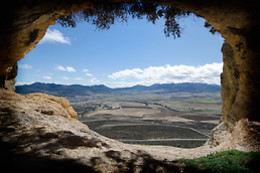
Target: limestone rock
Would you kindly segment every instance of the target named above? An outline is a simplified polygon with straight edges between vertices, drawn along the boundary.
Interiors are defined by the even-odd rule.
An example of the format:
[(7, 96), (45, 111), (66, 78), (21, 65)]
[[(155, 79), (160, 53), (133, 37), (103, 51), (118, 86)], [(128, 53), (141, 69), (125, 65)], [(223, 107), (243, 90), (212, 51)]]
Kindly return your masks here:
[(245, 118), (240, 120), (235, 124), (235, 125), (231, 134), (231, 142), (233, 146), (233, 148), (244, 151), (259, 151), (260, 149), (260, 123), (255, 121), (250, 121), (249, 119)]
[[(226, 41), (222, 49), (224, 56), (223, 55), (224, 67), (222, 77), (222, 84), (223, 88), (222, 93), (224, 103), (222, 121), (233, 125), (241, 119), (248, 118), (251, 120), (260, 122), (259, 114), (260, 92), (260, 82), (259, 78), (260, 74), (260, 61), (259, 57), (260, 53), (260, 33), (258, 16), (259, 10), (258, 1), (254, 0), (250, 1), (242, 0), (238, 2), (231, 0), (226, 0), (220, 3), (216, 0), (210, 1), (198, 0), (194, 1), (188, 0), (163, 1), (158, 0), (152, 2), (164, 5), (169, 5), (192, 12), (202, 17), (217, 30)], [(30, 52), (43, 37), (48, 27), (54, 24), (56, 19), (63, 15), (68, 15), (94, 6), (93, 1), (83, 0), (72, 0), (43, 1), (37, 0), (32, 3), (21, 1), (14, 7), (12, 0), (7, 3), (1, 5), (1, 12), (9, 18), (2, 18), (2, 26), (0, 34), (1, 39), (0, 46), (0, 76), (0, 87), (3, 87), (3, 83), (6, 79), (6, 74), (17, 61), (23, 58), (26, 53)], [(108, 1), (109, 2), (122, 2), (118, 0)], [(10, 81), (8, 85), (12, 85), (15, 81)], [(130, 2), (130, 0), (125, 0), (124, 2)]]
[(71, 117), (65, 108), (70, 108), (68, 102), (64, 99), (44, 94), (38, 94), (20, 95), (4, 89), (0, 89), (0, 157), (1, 161), (0, 168), (2, 172), (23, 171), (36, 172), (40, 170), (49, 171), (67, 171), (104, 172), (152, 172), (156, 170), (158, 172), (181, 172), (190, 168), (174, 160), (181, 158), (191, 158), (198, 157), (226, 149), (226, 146), (211, 149), (207, 144), (201, 148), (191, 149), (183, 149), (171, 147), (159, 146), (148, 147), (135, 145), (124, 144), (102, 136), (92, 131), (78, 120)]
[(229, 126), (226, 123), (222, 122), (211, 131), (211, 134), (207, 142), (207, 144), (211, 146), (212, 147), (217, 147), (219, 145), (225, 145), (231, 147), (229, 146), (231, 145), (226, 143), (230, 143), (231, 134), (229, 130)]
[(0, 88), (5, 88), (12, 91), (16, 91), (15, 90), (16, 77), (18, 72), (18, 68), (17, 61), (14, 65), (9, 68), (8, 69), (6, 73), (1, 75), (0, 76)]
[[(33, 94), (28, 94), (27, 97), (30, 97), (35, 100), (43, 100), (44, 103), (41, 105), (45, 105), (44, 106), (39, 108), (44, 109), (45, 106), (45, 108), (47, 109), (42, 111), (47, 112), (48, 112), (47, 106), (48, 108), (51, 102), (52, 105), (53, 104), (57, 104), (57, 103), (61, 105), (66, 111), (66, 113), (65, 117), (77, 118), (78, 116), (77, 114), (70, 104), (70, 103), (66, 98), (53, 96), (41, 93), (31, 93)], [(60, 110), (59, 108), (59, 111), (58, 110), (53, 112), (52, 114), (56, 114), (60, 115), (61, 113), (59, 112)], [(46, 99), (45, 101), (42, 99)], [(67, 116), (68, 115), (70, 116)]]
[[(103, 137), (89, 130), (86, 126), (75, 119), (76, 115), (65, 100), (39, 94), (24, 96), (0, 89), (0, 132), (1, 156), (7, 156), (1, 160), (7, 161), (0, 165), (13, 169), (12, 161), (16, 159), (16, 166), (25, 168), (30, 167), (29, 161), (38, 161), (31, 163), (38, 166), (43, 165), (40, 169), (45, 170), (45, 165), (57, 166), (65, 170), (78, 167), (88, 171), (113, 172), (142, 171), (150, 168), (167, 171), (167, 167), (179, 171), (172, 161), (177, 158), (184, 157), (198, 157), (212, 152), (230, 148), (237, 148), (245, 150), (259, 149), (259, 133), (260, 111), (259, 107), (260, 99), (260, 48), (259, 9), (258, 0), (249, 1), (245, 0), (238, 1), (230, 0), (221, 1), (217, 0), (210, 1), (200, 0), (184, 0), (164, 1), (158, 0), (153, 2), (168, 5), (173, 5), (178, 8), (192, 12), (202, 17), (218, 31), (226, 41), (223, 47), (224, 68), (222, 78), (223, 113), (220, 126), (216, 128), (212, 135), (213, 149), (206, 145), (202, 149), (194, 150), (182, 150), (165, 147), (154, 147), (150, 148), (126, 145)], [(20, 1), (10, 0), (0, 5), (2, 16), (1, 20), (0, 45), (0, 88), (8, 88), (13, 89), (14, 78), (8, 76), (17, 61), (23, 58), (26, 53), (30, 52), (43, 37), (48, 27), (54, 24), (56, 19), (62, 15), (66, 15), (93, 7), (92, 1), (85, 0), (29, 1)], [(71, 147), (68, 141), (75, 142)], [(217, 146), (218, 141), (223, 141)], [(114, 3), (120, 0), (113, 0)], [(228, 143), (228, 136), (231, 136)], [(14, 154), (9, 156), (10, 152)]]

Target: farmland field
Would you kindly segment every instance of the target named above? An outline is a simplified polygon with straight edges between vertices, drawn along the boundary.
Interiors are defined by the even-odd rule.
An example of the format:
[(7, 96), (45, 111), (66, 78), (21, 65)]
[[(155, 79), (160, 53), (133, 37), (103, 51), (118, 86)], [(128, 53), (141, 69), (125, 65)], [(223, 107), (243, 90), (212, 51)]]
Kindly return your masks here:
[(72, 105), (79, 114), (79, 120), (89, 126), (89, 128), (107, 137), (123, 142), (131, 144), (150, 145), (165, 145), (186, 148), (191, 148), (203, 145), (207, 140), (211, 130), (217, 125), (220, 119), (221, 104), (221, 100), (217, 93), (213, 95), (201, 94), (200, 97), (185, 93), (183, 95), (179, 93), (178, 97), (171, 97), (164, 95), (148, 95), (141, 97), (132, 95), (128, 97), (112, 96), (108, 99), (104, 100), (94, 100), (83, 102), (72, 102)]
[(222, 104), (220, 94), (220, 86), (216, 85), (210, 85), (198, 83), (162, 84), (156, 84), (149, 86), (138, 85), (127, 88), (109, 88), (104, 85), (85, 86), (79, 85), (63, 85), (55, 84), (35, 83), (30, 85), (16, 86), (16, 92), (23, 94), (33, 93), (37, 92), (49, 94), (57, 96), (66, 97), (79, 115), (78, 119), (89, 126), (89, 128), (103, 135), (116, 140), (127, 143), (145, 145), (168, 145), (178, 147), (189, 148), (201, 146), (207, 139), (212, 129), (218, 124), (221, 117), (221, 110)]

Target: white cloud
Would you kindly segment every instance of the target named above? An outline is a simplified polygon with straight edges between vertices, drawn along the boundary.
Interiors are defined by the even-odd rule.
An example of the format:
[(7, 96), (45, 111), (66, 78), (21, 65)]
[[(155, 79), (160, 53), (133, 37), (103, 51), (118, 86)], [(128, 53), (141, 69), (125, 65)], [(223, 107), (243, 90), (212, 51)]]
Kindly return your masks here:
[(51, 80), (53, 78), (50, 76), (43, 76), (44, 79)]
[(105, 85), (111, 88), (117, 88), (130, 87), (138, 85), (146, 85), (144, 83), (140, 82), (130, 82), (123, 81), (119, 81), (115, 82), (110, 82)]
[(31, 69), (33, 67), (31, 65), (25, 64), (19, 64), (19, 68), (24, 69)]
[(93, 77), (90, 81), (91, 84), (101, 84), (101, 83), (97, 78)]
[(76, 70), (72, 67), (66, 67), (66, 70), (69, 72), (76, 72)]
[(71, 43), (69, 38), (68, 37), (64, 37), (63, 32), (62, 34), (59, 30), (53, 29), (55, 30), (47, 29), (47, 31), (45, 35), (41, 41), (40, 40), (41, 45), (43, 43), (57, 43), (66, 44), (70, 45)]
[(86, 72), (88, 72), (84, 74), (89, 77), (93, 77), (94, 76), (90, 73), (87, 73), (90, 71), (88, 69), (84, 69), (81, 71)]
[(86, 73), (85, 75), (89, 77), (90, 77), (94, 76), (90, 73)]
[(62, 71), (66, 71), (66, 67), (65, 69), (64, 67), (60, 65), (58, 66), (54, 69)]
[(84, 79), (80, 77), (76, 77), (76, 78), (73, 79), (75, 80), (82, 81)]
[(58, 65), (55, 69), (61, 71), (73, 72), (77, 72), (76, 71), (73, 67), (66, 66), (68, 67), (63, 67), (62, 65)]
[(69, 80), (69, 78), (65, 76), (63, 76), (62, 79), (67, 80)]
[(35, 81), (27, 82), (21, 82), (17, 81), (15, 85), (17, 86), (24, 85), (30, 85), (34, 83), (35, 83)]
[(142, 69), (138, 68), (132, 69), (128, 69), (113, 73), (108, 77), (115, 80), (121, 80), (114, 83), (114, 84), (118, 83), (121, 86), (128, 86), (134, 84), (151, 85), (157, 83), (181, 83), (186, 82), (195, 83), (220, 84), (220, 74), (222, 70), (223, 63), (213, 63), (197, 67), (184, 65), (178, 65), (174, 66), (168, 65), (155, 67), (151, 66), (147, 68)]

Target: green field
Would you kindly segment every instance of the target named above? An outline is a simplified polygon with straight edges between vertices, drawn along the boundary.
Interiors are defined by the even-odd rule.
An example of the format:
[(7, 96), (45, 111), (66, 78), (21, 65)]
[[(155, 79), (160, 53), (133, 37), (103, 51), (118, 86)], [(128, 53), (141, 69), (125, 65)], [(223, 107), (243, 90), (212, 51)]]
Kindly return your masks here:
[[(91, 129), (107, 137), (118, 140), (122, 142), (131, 144), (150, 145), (162, 145), (178, 147), (187, 148), (191, 148), (200, 146), (204, 144), (208, 137), (204, 135), (193, 130), (195, 126), (195, 128), (199, 129), (199, 132), (203, 132), (203, 130), (211, 129), (215, 126), (206, 123), (196, 124), (192, 123), (188, 124), (183, 122), (168, 123), (160, 120), (143, 120), (140, 118), (136, 118), (124, 116), (124, 120), (115, 119), (121, 116), (105, 115), (97, 115), (87, 120), (85, 119), (84, 123)], [(201, 139), (197, 141), (195, 141), (191, 139)]]
[(126, 125), (122, 126), (116, 125), (118, 126), (109, 126), (100, 128), (96, 130), (99, 133), (104, 135), (105, 136), (115, 139), (143, 140), (158, 139), (196, 139), (206, 139), (206, 136), (192, 130), (188, 128), (179, 127), (162, 125)]
[(167, 145), (188, 148), (200, 146), (206, 141), (211, 131), (219, 122), (221, 115), (221, 111), (222, 103), (220, 93), (221, 87), (217, 85), (209, 85), (200, 83), (160, 84), (156, 84), (149, 86), (145, 86), (137, 85), (132, 87), (122, 88), (110, 88), (103, 85), (86, 86), (80, 85), (70, 85), (48, 84), (38, 82), (33, 84), (16, 87), (16, 92), (23, 94), (39, 92), (67, 98), (78, 114), (78, 119), (89, 126), (89, 128), (105, 136), (124, 142), (145, 145)]
[(181, 94), (176, 95), (155, 95), (157, 94), (143, 96), (137, 95), (112, 96), (108, 99), (104, 100), (98, 100), (98, 99), (82, 102), (72, 102), (73, 107), (79, 114), (79, 120), (89, 126), (89, 128), (104, 136), (127, 143), (145, 145), (165, 145), (186, 148), (191, 148), (200, 146), (204, 144), (210, 134), (210, 131), (219, 123), (221, 108), (221, 100), (219, 94), (207, 94), (209, 93), (192, 95), (187, 93)]

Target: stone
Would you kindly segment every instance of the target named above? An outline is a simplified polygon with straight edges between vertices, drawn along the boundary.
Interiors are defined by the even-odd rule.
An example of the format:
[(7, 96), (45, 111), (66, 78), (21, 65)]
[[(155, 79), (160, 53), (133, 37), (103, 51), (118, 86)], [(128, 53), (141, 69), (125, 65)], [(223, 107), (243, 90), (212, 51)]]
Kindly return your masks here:
[(41, 104), (45, 106), (43, 106), (39, 107), (39, 111), (40, 109), (42, 113), (51, 115), (54, 114), (61, 114), (61, 113), (57, 111), (47, 110), (53, 107), (51, 105), (59, 104), (66, 112), (67, 115), (68, 113), (68, 117), (66, 114), (66, 117), (77, 118), (78, 116), (77, 114), (70, 104), (70, 103), (66, 98), (53, 96), (41, 93), (33, 93), (26, 95), (26, 96), (31, 98), (36, 101), (36, 100), (44, 102)]
[(16, 61), (15, 65), (14, 65), (7, 70), (7, 73), (0, 75), (0, 86), (1, 88), (5, 88), (12, 91), (16, 91), (15, 90), (16, 77), (18, 72), (18, 66)]
[(41, 170), (77, 171), (96, 172), (134, 172), (158, 170), (160, 172), (168, 172), (172, 171), (179, 172), (190, 169), (184, 165), (174, 160), (184, 158), (193, 158), (207, 155), (207, 154), (225, 150), (228, 147), (223, 145), (212, 149), (208, 144), (199, 148), (191, 149), (184, 149), (162, 146), (142, 146), (125, 144), (102, 136), (90, 130), (87, 126), (76, 119), (70, 117), (64, 107), (62, 107), (56, 100), (61, 100), (68, 104), (64, 99), (44, 94), (36, 94), (22, 95), (0, 88), (0, 153), (1, 163), (0, 168), (2, 172), (20, 171), (35, 172)]
[[(21, 161), (23, 157), (29, 162), (32, 156), (37, 161), (35, 170), (40, 169), (46, 170), (44, 166), (48, 163), (52, 165), (63, 165), (64, 170), (71, 168), (83, 168), (89, 172), (106, 170), (108, 172), (132, 171), (149, 170), (149, 166), (144, 163), (155, 163), (159, 165), (170, 165), (170, 169), (179, 169), (170, 161), (180, 158), (179, 153), (184, 157), (191, 158), (226, 149), (238, 149), (247, 151), (259, 150), (260, 94), (260, 42), (260, 21), (258, 17), (259, 11), (258, 0), (241, 0), (237, 1), (231, 0), (220, 1), (216, 0), (209, 1), (201, 0), (181, 0), (167, 1), (156, 0), (151, 2), (167, 5), (172, 5), (178, 8), (192, 12), (202, 17), (219, 32), (225, 40), (222, 50), (224, 66), (221, 77), (223, 105), (221, 123), (212, 133), (209, 141), (203, 148), (190, 150), (172, 149), (165, 147), (152, 147), (148, 148), (123, 144), (101, 136), (91, 131), (84, 125), (75, 119), (77, 116), (66, 100), (41, 94), (23, 96), (1, 89), (0, 96), (1, 151), (1, 155)], [(15, 64), (34, 48), (43, 37), (48, 27), (54, 24), (56, 19), (63, 15), (69, 15), (94, 6), (93, 1), (83, 0), (61, 0), (53, 1), (49, 0), (21, 1), (10, 0), (0, 5), (2, 16), (1, 21), (0, 44), (0, 87), (13, 90), (15, 68)], [(75, 135), (80, 137), (67, 138), (76, 141), (78, 147), (67, 148), (68, 143), (58, 142), (57, 136), (64, 137), (64, 131), (69, 131), (71, 136)], [(98, 145), (84, 146), (86, 141), (96, 137)], [(7, 161), (0, 165), (10, 168), (14, 167), (8, 159), (1, 159)], [(68, 167), (64, 164), (66, 159), (71, 161)], [(108, 2), (122, 2), (118, 0), (105, 1)], [(113, 152), (104, 153), (108, 151), (109, 146)], [(24, 165), (17, 161), (16, 165), (20, 166)], [(167, 171), (167, 167), (157, 169)], [(12, 154), (13, 158), (7, 155)]]
[[(222, 48), (224, 65), (222, 76), (222, 81), (223, 113), (222, 120), (229, 124), (234, 124), (241, 119), (249, 117), (249, 120), (260, 121), (259, 115), (260, 91), (260, 82), (258, 79), (260, 74), (259, 63), (259, 55), (260, 45), (258, 40), (260, 35), (259, 22), (257, 15), (259, 10), (257, 4), (258, 1), (254, 0), (249, 3), (245, 0), (240, 1), (235, 3), (231, 0), (227, 0), (220, 3), (216, 0), (209, 2), (202, 0), (193, 1), (187, 0), (164, 1), (156, 0), (155, 3), (167, 5), (172, 5), (178, 8), (192, 12), (202, 17), (219, 32), (226, 41)], [(56, 19), (63, 15), (67, 15), (95, 6), (91, 1), (83, 0), (73, 0), (75, 1), (62, 0), (58, 1), (36, 1), (32, 4), (28, 4), (18, 1), (21, 5), (13, 10), (8, 10), (13, 8), (13, 3), (6, 3), (1, 6), (3, 14), (10, 17), (7, 20), (3, 18), (3, 25), (1, 33), (0, 52), (0, 76), (0, 85), (4, 86), (1, 81), (5, 81), (7, 74), (17, 61), (23, 58), (25, 54), (32, 50), (43, 37), (48, 27), (54, 24)], [(13, 81), (9, 81), (6, 88), (12, 89)], [(119, 2), (119, 0), (113, 0), (113, 2)], [(19, 21), (15, 18), (19, 15)]]

